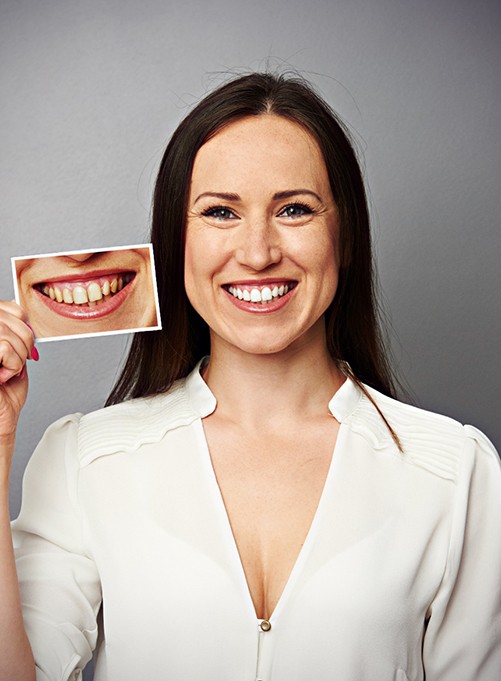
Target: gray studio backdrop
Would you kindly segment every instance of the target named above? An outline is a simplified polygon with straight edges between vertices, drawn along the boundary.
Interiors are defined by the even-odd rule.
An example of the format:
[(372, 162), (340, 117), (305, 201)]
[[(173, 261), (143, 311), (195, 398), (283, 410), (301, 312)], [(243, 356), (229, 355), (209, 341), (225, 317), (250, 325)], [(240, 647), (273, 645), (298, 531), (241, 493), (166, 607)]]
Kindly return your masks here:
[[(230, 71), (291, 66), (310, 78), (351, 126), (364, 159), (368, 179), (383, 301), (391, 321), (395, 358), (416, 403), (479, 426), (501, 447), (500, 390), (500, 191), (501, 145), (500, 124), (501, 14), (497, 2), (382, 0), (254, 0), (252, 4), (221, 0), (178, 3), (162, 0), (85, 1), (65, 0), (2, 0), (0, 7), (1, 118), (0, 297), (13, 297), (9, 256), (138, 243), (148, 240), (152, 184), (166, 140), (192, 105)], [(39, 364), (29, 363), (30, 395), (21, 421), (12, 480), (11, 511), (16, 516), (20, 502), (22, 473), (34, 446), (48, 424), (65, 413), (101, 407), (126, 352), (127, 336), (41, 343)]]
[[(224, 0), (175, 2), (167, 0), (2, 0), (0, 7), (1, 120), (0, 296), (13, 297), (9, 256), (139, 243), (147, 240), (152, 184), (165, 142), (187, 110), (228, 72), (289, 66), (308, 76), (351, 126), (364, 159), (368, 179), (383, 300), (391, 322), (395, 359), (417, 404), (477, 425), (501, 446), (500, 391), (500, 191), (501, 145), (500, 124), (501, 14), (497, 0), (399, 0), (255, 0), (246, 3)], [(48, 424), (65, 413), (101, 407), (127, 350), (127, 337), (111, 337), (40, 344), (40, 363), (30, 363), (30, 396), (21, 421), (12, 480), (11, 512), (16, 516), (20, 503), (22, 473), (33, 448)]]

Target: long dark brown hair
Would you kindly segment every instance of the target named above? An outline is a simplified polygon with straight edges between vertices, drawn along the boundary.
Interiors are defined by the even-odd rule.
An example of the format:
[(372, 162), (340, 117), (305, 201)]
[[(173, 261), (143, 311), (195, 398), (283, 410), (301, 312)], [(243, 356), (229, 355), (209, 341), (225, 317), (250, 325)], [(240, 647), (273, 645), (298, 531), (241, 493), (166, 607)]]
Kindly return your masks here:
[(144, 332), (135, 335), (123, 370), (107, 401), (107, 406), (134, 397), (153, 395), (167, 390), (175, 380), (186, 376), (203, 356), (210, 354), (209, 328), (189, 303), (184, 287), (184, 264), (185, 230), (190, 181), (195, 157), (201, 146), (227, 124), (243, 117), (272, 113), (303, 126), (318, 142), (326, 165), (332, 191), (340, 215), (340, 271), (337, 292), (325, 315), (328, 349), (341, 368), (358, 383), (362, 382), (390, 396), (395, 395), (395, 386), (381, 334), (375, 291), (369, 219), (365, 189), (359, 162), (345, 125), (308, 83), (296, 76), (254, 73), (231, 80), (205, 97), (182, 122), (172, 136), (162, 159), (154, 193), (151, 238), (155, 255), (159, 300), (163, 327), (162, 331)]

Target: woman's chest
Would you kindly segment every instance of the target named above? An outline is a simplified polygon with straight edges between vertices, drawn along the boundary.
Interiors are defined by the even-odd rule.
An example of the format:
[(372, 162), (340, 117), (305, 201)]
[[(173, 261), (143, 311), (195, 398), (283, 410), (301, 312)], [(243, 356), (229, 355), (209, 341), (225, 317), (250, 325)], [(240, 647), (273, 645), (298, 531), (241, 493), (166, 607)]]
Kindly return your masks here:
[[(443, 576), (449, 539), (449, 498), (428, 476), (416, 475), (401, 465), (382, 463), (375, 452), (361, 452), (349, 432), (341, 431), (331, 466), (316, 478), (317, 502), (297, 513), (304, 489), (300, 477), (288, 492), (278, 490), (272, 481), (247, 503), (248, 519), (257, 536), (265, 523), (268, 529), (267, 541), (285, 542), (290, 564), (283, 563), (281, 587), (276, 592), (273, 617), (293, 622), (307, 615), (342, 618), (348, 632), (350, 623), (374, 637), (390, 631), (406, 630), (421, 622)], [(231, 522), (199, 428), (169, 439), (168, 447), (156, 444), (130, 456), (101, 457), (85, 470), (80, 479), (84, 530), (101, 576), (108, 617), (120, 630), (129, 621), (146, 627), (153, 616), (163, 617), (164, 626), (186, 626), (196, 620), (202, 626), (221, 617), (231, 626), (256, 622), (255, 604)], [(243, 481), (235, 496), (248, 494)], [(121, 618), (123, 603), (127, 604), (128, 619)], [(244, 548), (250, 557), (254, 548), (250, 541)], [(294, 542), (306, 532), (301, 546)], [(295, 526), (293, 533), (287, 531), (287, 524)]]
[(268, 437), (259, 433), (249, 435), (213, 428), (211, 421), (205, 427), (212, 466), (250, 594), (258, 617), (269, 619), (277, 605), (312, 527), (329, 471), (338, 427), (337, 423), (330, 417), (326, 424), (309, 431), (289, 433)]

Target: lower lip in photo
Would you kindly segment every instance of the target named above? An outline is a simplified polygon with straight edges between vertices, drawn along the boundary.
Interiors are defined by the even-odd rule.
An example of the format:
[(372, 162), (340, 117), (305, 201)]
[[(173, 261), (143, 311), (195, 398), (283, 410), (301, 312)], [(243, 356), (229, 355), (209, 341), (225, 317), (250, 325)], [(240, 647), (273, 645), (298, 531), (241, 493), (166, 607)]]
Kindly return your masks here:
[(99, 319), (117, 310), (124, 302), (132, 291), (135, 272), (129, 271), (125, 272), (119, 272), (109, 275), (69, 281), (62, 279), (38, 283), (33, 288), (40, 301), (52, 311), (61, 316), (82, 321)]

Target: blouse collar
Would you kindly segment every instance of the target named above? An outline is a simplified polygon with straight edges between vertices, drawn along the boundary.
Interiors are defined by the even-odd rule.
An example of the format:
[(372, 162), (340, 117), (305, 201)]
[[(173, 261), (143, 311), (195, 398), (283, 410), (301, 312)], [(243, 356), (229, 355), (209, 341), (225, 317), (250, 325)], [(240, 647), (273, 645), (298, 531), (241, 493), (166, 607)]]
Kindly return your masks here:
[[(208, 358), (204, 357), (197, 364), (186, 380), (186, 388), (191, 407), (200, 418), (204, 418), (214, 412), (217, 404), (217, 400), (207, 384), (201, 376), (201, 366), (206, 364)], [(356, 408), (362, 396), (362, 394), (354, 382), (347, 376), (344, 382), (331, 398), (328, 404), (329, 410), (339, 423), (346, 421)]]
[(191, 407), (198, 414), (200, 418), (204, 418), (215, 411), (217, 404), (217, 400), (207, 384), (201, 376), (201, 367), (206, 365), (209, 357), (205, 357), (200, 360), (186, 379), (186, 388)]

